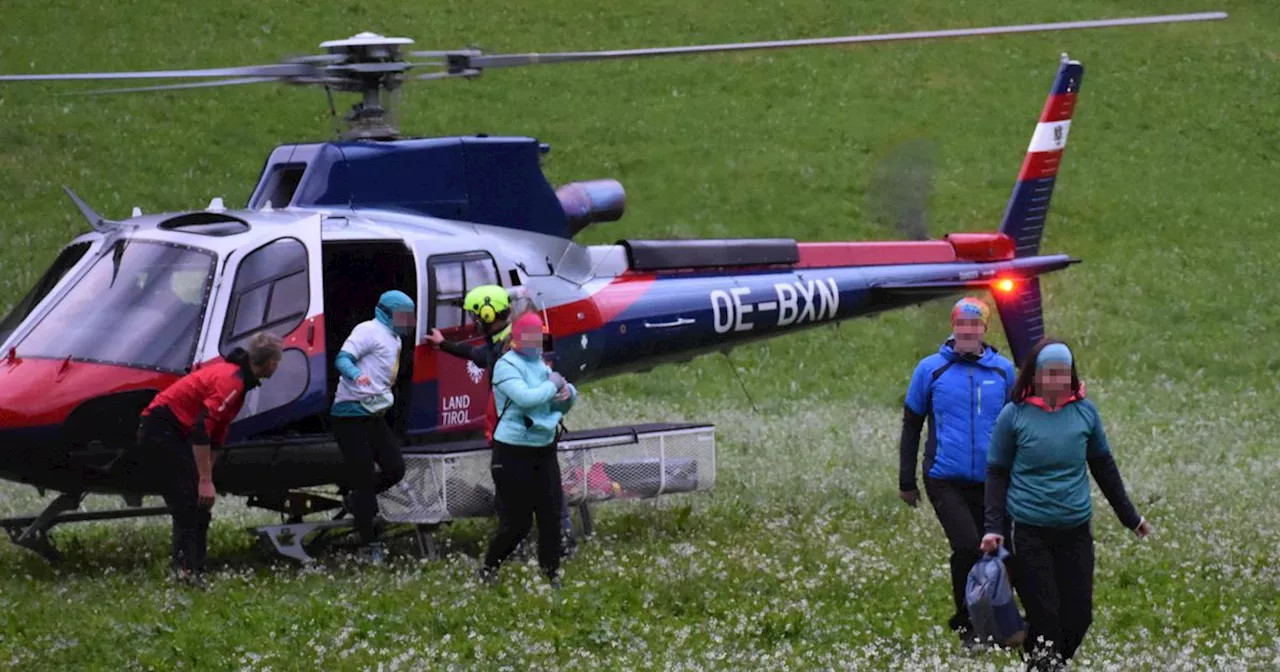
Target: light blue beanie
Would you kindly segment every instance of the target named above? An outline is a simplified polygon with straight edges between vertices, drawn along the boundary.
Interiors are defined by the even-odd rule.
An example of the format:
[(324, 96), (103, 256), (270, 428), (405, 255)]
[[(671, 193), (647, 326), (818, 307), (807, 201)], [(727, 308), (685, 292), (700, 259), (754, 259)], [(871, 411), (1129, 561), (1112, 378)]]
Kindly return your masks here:
[(1037, 356), (1036, 363), (1036, 369), (1041, 368), (1051, 362), (1064, 363), (1070, 366), (1073, 362), (1073, 356), (1070, 350), (1065, 344), (1059, 343), (1053, 343), (1044, 347)]

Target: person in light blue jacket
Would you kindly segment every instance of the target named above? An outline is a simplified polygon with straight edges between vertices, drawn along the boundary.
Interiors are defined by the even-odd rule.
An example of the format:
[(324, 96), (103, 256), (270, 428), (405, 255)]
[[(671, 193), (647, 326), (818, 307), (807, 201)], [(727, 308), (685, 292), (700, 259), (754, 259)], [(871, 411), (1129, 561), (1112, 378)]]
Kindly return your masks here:
[(511, 349), (498, 360), (493, 371), (494, 399), (499, 418), (493, 434), (491, 471), (497, 496), (502, 501), (498, 528), (488, 550), (480, 576), (485, 583), (492, 582), (500, 565), (513, 553), (530, 530), (535, 516), (537, 520), (539, 565), (554, 587), (559, 587), (559, 566), (563, 551), (560, 530), (563, 494), (557, 447), (561, 418), (577, 403), (577, 390), (543, 361), (543, 323), (538, 313), (527, 313), (513, 323)]

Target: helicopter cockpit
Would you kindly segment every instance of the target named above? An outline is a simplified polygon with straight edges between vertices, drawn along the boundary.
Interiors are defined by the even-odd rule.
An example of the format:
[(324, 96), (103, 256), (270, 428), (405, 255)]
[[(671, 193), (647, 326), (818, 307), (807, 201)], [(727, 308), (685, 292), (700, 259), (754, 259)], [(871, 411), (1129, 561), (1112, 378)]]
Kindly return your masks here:
[(172, 372), (184, 372), (192, 363), (214, 271), (215, 256), (211, 251), (167, 242), (119, 239), (84, 270), (20, 340), (13, 344), (22, 357), (77, 360)]

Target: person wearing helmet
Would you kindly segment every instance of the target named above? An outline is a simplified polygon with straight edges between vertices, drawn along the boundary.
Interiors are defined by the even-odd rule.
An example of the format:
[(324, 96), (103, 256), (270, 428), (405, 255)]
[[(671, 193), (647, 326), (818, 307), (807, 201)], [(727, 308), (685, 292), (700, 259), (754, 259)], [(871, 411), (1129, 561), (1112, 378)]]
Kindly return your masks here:
[(916, 482), (916, 466), (921, 430), (926, 418), (930, 421), (923, 468), (926, 492), (949, 543), (952, 592), (955, 610), (948, 623), (966, 646), (974, 645), (969, 636), (974, 631), (965, 601), (965, 586), (969, 571), (982, 554), (978, 551), (983, 526), (987, 447), (994, 425), (1011, 391), (1015, 377), (1013, 364), (984, 341), (991, 311), (983, 301), (968, 296), (955, 303), (951, 315), (952, 334), (937, 352), (921, 360), (915, 368), (905, 399), (900, 443), (899, 486), (900, 498), (913, 507), (920, 500)]
[[(374, 319), (358, 324), (341, 347), (334, 364), (341, 376), (330, 413), (334, 435), (343, 454), (347, 469), (348, 506), (371, 561), (382, 562), (383, 550), (378, 542), (373, 520), (378, 510), (376, 495), (401, 482), (405, 472), (404, 460), (385, 416), (394, 403), (393, 389), (397, 381), (403, 340), (414, 333), (416, 314), (413, 299), (396, 289), (382, 294), (375, 309)], [(375, 473), (375, 463), (381, 470)]]
[[(471, 345), (465, 342), (446, 340), (438, 329), (432, 328), (428, 341), (443, 351), (456, 357), (469, 360), (491, 375), (493, 367), (506, 350), (509, 342), (512, 321), (536, 308), (524, 287), (514, 287), (509, 291), (497, 285), (484, 285), (471, 290), (463, 299), (463, 308), (474, 317), (484, 338), (482, 343)], [(491, 396), (485, 418), (485, 439), (490, 441), (497, 421), (497, 413)]]
[(470, 290), (463, 299), (463, 308), (476, 322), (484, 339), (483, 343), (473, 346), (464, 342), (446, 340), (440, 330), (433, 327), (427, 340), (443, 351), (454, 356), (471, 361), (488, 372), (502, 354), (505, 339), (509, 334), (513, 312), (509, 293), (499, 285), (484, 285)]

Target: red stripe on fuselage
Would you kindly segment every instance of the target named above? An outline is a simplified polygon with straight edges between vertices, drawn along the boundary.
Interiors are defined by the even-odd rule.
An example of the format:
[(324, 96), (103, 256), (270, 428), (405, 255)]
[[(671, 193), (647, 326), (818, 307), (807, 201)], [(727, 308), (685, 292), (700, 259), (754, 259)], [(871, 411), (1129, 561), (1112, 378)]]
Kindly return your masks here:
[(1018, 176), (1018, 181), (1033, 180), (1056, 176), (1063, 154), (1062, 149), (1042, 152), (1031, 152), (1026, 155)]
[(1053, 122), (1071, 119), (1076, 102), (1077, 97), (1077, 93), (1067, 93), (1052, 95), (1048, 98), (1042, 112), (1040, 122)]
[(946, 241), (887, 241), (882, 242), (826, 243), (799, 243), (799, 261), (796, 268), (819, 268), (924, 263), (943, 263), (957, 261), (954, 247)]
[(587, 298), (548, 308), (547, 313), (548, 325), (553, 337), (562, 337), (596, 330), (608, 323), (636, 303), (654, 284), (656, 276), (649, 273), (636, 273), (628, 272), (617, 277), (603, 288)]

